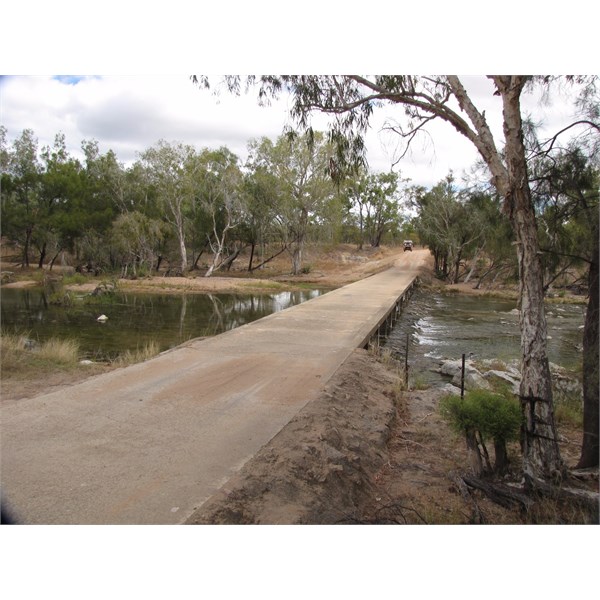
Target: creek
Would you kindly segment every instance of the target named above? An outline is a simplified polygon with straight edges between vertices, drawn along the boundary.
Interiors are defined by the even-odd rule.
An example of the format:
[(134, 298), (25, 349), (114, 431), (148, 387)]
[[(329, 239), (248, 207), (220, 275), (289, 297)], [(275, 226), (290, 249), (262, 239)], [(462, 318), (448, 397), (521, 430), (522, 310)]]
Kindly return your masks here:
[[(519, 316), (515, 301), (482, 296), (470, 296), (451, 293), (433, 293), (417, 288), (384, 344), (399, 359), (404, 360), (408, 336), (409, 371), (421, 384), (435, 385), (448, 380), (434, 371), (444, 359), (459, 360), (463, 353), (474, 361), (485, 360), (499, 360), (505, 363), (520, 360), (520, 343)], [(550, 361), (575, 373), (581, 373), (583, 328), (586, 306), (582, 304), (552, 304), (545, 305), (548, 327), (548, 352)]]
[[(61, 339), (69, 338), (77, 340), (83, 357), (94, 360), (109, 360), (128, 350), (134, 351), (153, 341), (157, 343), (161, 352), (197, 337), (215, 335), (248, 323), (321, 295), (324, 291), (310, 290), (254, 295), (220, 294), (149, 294), (117, 293), (109, 297), (101, 297), (91, 302), (84, 296), (77, 297), (69, 307), (50, 304), (43, 290), (35, 288), (21, 289), (3, 289), (1, 293), (1, 323), (3, 332), (23, 334), (32, 340), (42, 342), (53, 337)], [(97, 317), (103, 314), (109, 318), (106, 322), (98, 322)]]

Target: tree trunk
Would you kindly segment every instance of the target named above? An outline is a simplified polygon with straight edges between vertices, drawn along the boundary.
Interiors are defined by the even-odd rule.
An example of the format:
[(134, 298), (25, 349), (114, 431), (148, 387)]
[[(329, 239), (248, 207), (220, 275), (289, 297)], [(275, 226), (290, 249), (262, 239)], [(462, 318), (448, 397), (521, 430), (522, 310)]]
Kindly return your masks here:
[(292, 256), (292, 274), (296, 275), (300, 274), (302, 267), (302, 255), (308, 223), (308, 212), (306, 208), (302, 208), (299, 220), (297, 224), (297, 228), (298, 234), (295, 241)]
[(60, 248), (55, 254), (53, 258), (51, 260), (49, 264), (49, 271), (52, 271), (54, 264), (56, 260), (62, 251), (62, 248)]
[(38, 264), (38, 269), (43, 269), (43, 267), (47, 252), (47, 243), (44, 243), (40, 251), (40, 256)]
[(466, 431), (466, 442), (471, 472), (475, 477), (479, 477), (483, 474), (484, 470), (482, 458), (479, 445), (477, 440), (475, 431)]
[(468, 273), (465, 278), (464, 283), (468, 283), (473, 275), (477, 266), (477, 263), (479, 259), (479, 257), (484, 247), (485, 246), (480, 246), (477, 250), (473, 259), (472, 258), (471, 267)]
[(183, 275), (187, 269), (187, 250), (185, 244), (185, 239), (182, 227), (178, 231), (178, 237), (180, 249), (181, 265), (181, 271)]
[(589, 272), (589, 298), (585, 322), (583, 338), (583, 427), (584, 431), (581, 455), (576, 468), (596, 467), (599, 463), (599, 368), (599, 289), (599, 250), (598, 227), (592, 228), (594, 242)]
[(302, 257), (303, 243), (303, 239), (299, 239), (294, 246), (292, 257), (292, 274), (296, 275), (300, 274), (302, 266)]
[(363, 223), (362, 202), (359, 205), (359, 240), (358, 249), (360, 252), (363, 248), (364, 227)]
[(26, 236), (23, 251), (23, 267), (29, 267), (29, 250), (30, 244), (33, 228), (29, 226), (26, 229)]
[(451, 277), (450, 283), (453, 284), (457, 283), (458, 281), (459, 276), (460, 264), (462, 256), (462, 247), (461, 247), (458, 252), (456, 258), (454, 262), (454, 269), (453, 273)]
[(511, 77), (510, 82), (502, 90), (507, 175), (505, 199), (505, 207), (516, 235), (519, 271), (521, 350), (521, 372), (520, 399), (524, 422), (522, 430), (523, 466), (526, 485), (535, 487), (536, 481), (558, 480), (563, 469), (558, 446), (554, 420), (551, 378), (547, 353), (547, 328), (544, 308), (543, 273), (539, 252), (537, 226), (529, 188), (519, 99), (522, 86)]
[(251, 244), (251, 249), (249, 261), (248, 266), (248, 272), (252, 272), (252, 266), (255, 250), (256, 243), (253, 240)]
[(494, 439), (494, 451), (495, 455), (494, 468), (494, 472), (502, 474), (506, 471), (508, 464), (508, 458), (506, 444), (505, 440), (500, 440)]

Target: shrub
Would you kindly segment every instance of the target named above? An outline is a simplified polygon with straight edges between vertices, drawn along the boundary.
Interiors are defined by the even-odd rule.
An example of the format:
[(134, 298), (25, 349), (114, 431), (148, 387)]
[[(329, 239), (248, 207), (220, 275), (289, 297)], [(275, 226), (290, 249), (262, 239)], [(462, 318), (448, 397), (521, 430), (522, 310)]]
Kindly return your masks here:
[(482, 455), (486, 462), (488, 470), (492, 470), (489, 461), (488, 453), (485, 444), (486, 440), (493, 440), (495, 453), (495, 462), (493, 471), (504, 471), (508, 463), (506, 448), (506, 442), (517, 438), (521, 422), (521, 411), (517, 400), (513, 397), (479, 389), (468, 391), (463, 400), (458, 396), (447, 396), (440, 401), (440, 413), (455, 431), (465, 435), (468, 449), (472, 453), (473, 467), (478, 475), (483, 471), (483, 464)]

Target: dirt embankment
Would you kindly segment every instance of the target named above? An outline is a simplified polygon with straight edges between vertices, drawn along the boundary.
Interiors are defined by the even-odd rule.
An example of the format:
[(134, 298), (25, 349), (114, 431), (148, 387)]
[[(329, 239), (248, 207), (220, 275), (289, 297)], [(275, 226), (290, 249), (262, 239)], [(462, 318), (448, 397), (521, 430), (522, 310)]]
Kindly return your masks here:
[(333, 523), (356, 519), (356, 507), (368, 501), (376, 491), (370, 475), (382, 467), (387, 459), (387, 445), (395, 412), (392, 390), (397, 378), (363, 350), (357, 350), (342, 366), (318, 399), (310, 403), (215, 495), (190, 517), (188, 523), (267, 523), (274, 524)]
[[(590, 516), (572, 506), (560, 506), (554, 501), (538, 503), (527, 514), (518, 506), (500, 506), (478, 490), (467, 490), (460, 476), (467, 473), (468, 459), (464, 440), (453, 433), (438, 412), (439, 401), (445, 392), (439, 388), (404, 392), (398, 366), (377, 357), (372, 351), (356, 350), (327, 384), (319, 398), (305, 406), (287, 426), (267, 444), (228, 482), (187, 520), (187, 524), (469, 524), (589, 523)], [(581, 442), (581, 430), (563, 428), (560, 432), (562, 457), (571, 468), (577, 463)], [(520, 456), (517, 444), (508, 449), (515, 473), (508, 477), (518, 477)], [(588, 489), (598, 491), (597, 476), (588, 483)]]

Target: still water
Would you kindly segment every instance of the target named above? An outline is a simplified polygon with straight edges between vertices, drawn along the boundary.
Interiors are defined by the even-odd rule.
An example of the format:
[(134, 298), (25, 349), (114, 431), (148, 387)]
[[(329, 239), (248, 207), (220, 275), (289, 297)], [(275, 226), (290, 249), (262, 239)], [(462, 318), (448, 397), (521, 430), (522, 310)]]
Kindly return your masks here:
[[(506, 362), (520, 359), (520, 332), (515, 301), (493, 298), (433, 293), (418, 288), (413, 295), (396, 325), (384, 344), (398, 357), (404, 359), (408, 334), (409, 369), (418, 373), (424, 383), (435, 384), (441, 380), (441, 376), (433, 372), (443, 359), (460, 359), (463, 353), (475, 360), (496, 359)], [(546, 308), (548, 327), (548, 351), (550, 361), (575, 372), (581, 370), (583, 326), (585, 315), (585, 304), (548, 304)]]
[[(240, 326), (321, 295), (323, 291), (311, 290), (254, 295), (217, 294), (162, 295), (146, 294), (116, 294), (111, 302), (86, 304), (82, 297), (75, 300), (72, 306), (67, 308), (50, 304), (41, 289), (25, 289), (2, 289), (0, 298), (2, 331), (23, 334), (34, 340), (43, 341), (52, 337), (77, 339), (83, 356), (96, 360), (113, 358), (125, 351), (141, 348), (148, 342), (156, 341), (162, 351), (196, 337), (214, 335)], [(102, 313), (109, 317), (105, 323), (96, 320)]]

